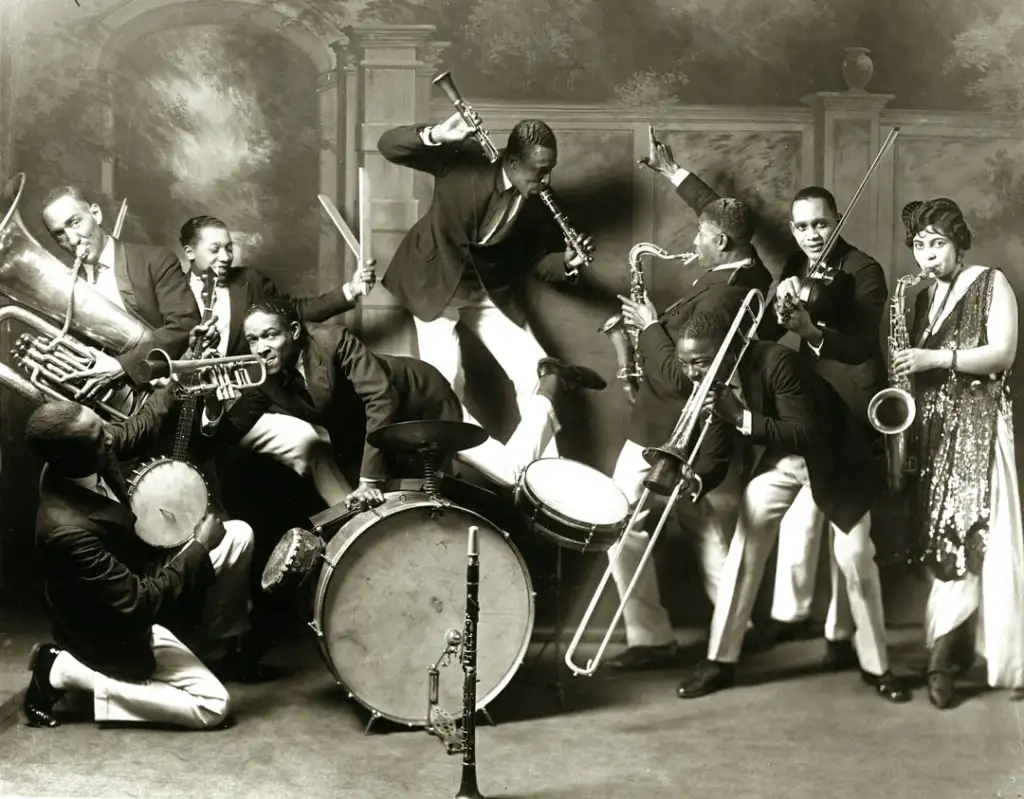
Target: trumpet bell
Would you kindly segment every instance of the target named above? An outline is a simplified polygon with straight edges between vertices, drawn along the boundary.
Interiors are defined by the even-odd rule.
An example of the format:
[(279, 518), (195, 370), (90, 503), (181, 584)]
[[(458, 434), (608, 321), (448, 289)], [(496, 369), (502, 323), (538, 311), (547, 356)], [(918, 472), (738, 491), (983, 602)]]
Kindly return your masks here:
[(870, 401), (867, 410), (868, 419), (873, 428), (886, 435), (898, 435), (910, 428), (916, 417), (916, 404), (910, 393), (902, 389), (891, 387), (878, 392)]

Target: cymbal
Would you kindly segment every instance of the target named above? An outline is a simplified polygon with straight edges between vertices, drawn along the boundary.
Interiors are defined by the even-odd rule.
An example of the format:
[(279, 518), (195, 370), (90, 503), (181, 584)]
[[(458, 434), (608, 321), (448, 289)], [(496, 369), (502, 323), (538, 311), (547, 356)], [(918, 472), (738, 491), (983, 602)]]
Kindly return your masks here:
[(488, 439), (488, 434), (482, 427), (464, 422), (433, 420), (418, 420), (391, 424), (380, 428), (367, 435), (367, 443), (382, 450), (389, 451), (418, 451), (431, 450), (453, 453), (476, 447)]

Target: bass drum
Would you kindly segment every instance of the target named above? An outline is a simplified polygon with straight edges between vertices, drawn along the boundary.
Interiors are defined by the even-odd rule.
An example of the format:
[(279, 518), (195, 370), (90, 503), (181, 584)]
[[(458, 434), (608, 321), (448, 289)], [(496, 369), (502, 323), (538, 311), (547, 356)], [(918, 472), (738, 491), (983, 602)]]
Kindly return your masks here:
[[(428, 669), (444, 651), (446, 631), (465, 629), (467, 538), (470, 525), (478, 526), (480, 554), (477, 709), (486, 707), (510, 682), (525, 657), (534, 626), (534, 593), (525, 562), (507, 534), (476, 513), (451, 504), (439, 510), (425, 493), (408, 491), (386, 493), (384, 504), (350, 518), (328, 544), (315, 594), (313, 624), (323, 658), (343, 689), (376, 716), (410, 726), (424, 726), (428, 709)], [(455, 719), (462, 716), (464, 675), (457, 658), (440, 670), (438, 704)]]

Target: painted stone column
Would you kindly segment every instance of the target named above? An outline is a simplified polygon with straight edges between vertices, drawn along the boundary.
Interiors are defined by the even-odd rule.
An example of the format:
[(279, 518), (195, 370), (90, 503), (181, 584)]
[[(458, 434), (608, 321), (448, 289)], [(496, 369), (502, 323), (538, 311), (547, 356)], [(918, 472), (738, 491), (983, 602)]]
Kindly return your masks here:
[[(424, 59), (435, 31), (433, 25), (389, 25), (365, 24), (345, 29), (348, 43), (345, 49), (350, 62), (347, 84), (356, 96), (346, 98), (346, 109), (356, 117), (345, 128), (354, 134), (351, 145), (346, 148), (346, 206), (357, 219), (358, 166), (366, 167), (370, 183), (371, 204), (372, 252), (377, 261), (378, 275), (382, 276), (404, 235), (419, 217), (416, 172), (389, 164), (378, 152), (376, 146), (381, 135), (390, 128), (429, 120), (429, 95), (423, 92), (424, 72), (431, 67)], [(416, 354), (415, 335), (408, 313), (396, 306), (390, 295), (379, 284), (362, 304), (361, 335), (375, 350), (396, 354)]]
[[(882, 122), (883, 111), (894, 96), (852, 90), (845, 92), (820, 92), (804, 97), (803, 101), (812, 108), (815, 122), (815, 182), (833, 192), (836, 198), (840, 214), (844, 212), (891, 129)], [(887, 257), (892, 251), (892, 189), (897, 142), (881, 162), (864, 190), (844, 227), (842, 235), (853, 245), (878, 258), (889, 278), (890, 268)]]
[[(339, 73), (336, 67), (318, 75), (316, 89), (317, 95), (319, 130), (319, 193), (329, 197), (336, 205), (340, 205), (341, 197), (339, 182), (339, 172), (341, 163), (339, 143)], [(343, 254), (344, 244), (330, 223), (321, 225), (318, 244), (317, 284), (319, 292), (325, 292), (346, 281), (346, 262)], [(322, 213), (317, 202), (315, 213)]]

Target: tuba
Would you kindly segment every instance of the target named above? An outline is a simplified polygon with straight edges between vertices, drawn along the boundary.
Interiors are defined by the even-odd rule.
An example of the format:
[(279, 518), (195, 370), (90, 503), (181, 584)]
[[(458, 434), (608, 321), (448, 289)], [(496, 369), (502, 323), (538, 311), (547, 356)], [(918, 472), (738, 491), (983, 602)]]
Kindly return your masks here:
[(924, 271), (900, 277), (890, 303), (890, 333), (888, 339), (888, 349), (890, 369), (889, 379), (890, 385), (873, 396), (868, 405), (867, 412), (868, 420), (874, 429), (886, 435), (887, 464), (890, 488), (896, 494), (904, 487), (906, 475), (916, 473), (916, 463), (914, 458), (908, 455), (910, 443), (910, 429), (916, 416), (916, 405), (912, 392), (911, 379), (898, 377), (893, 371), (892, 366), (896, 353), (910, 348), (907, 320), (906, 296), (908, 289), (930, 275)]
[[(36, 405), (52, 399), (73, 399), (79, 386), (65, 380), (68, 374), (93, 367), (96, 358), (90, 347), (98, 347), (116, 355), (132, 350), (148, 340), (152, 330), (147, 324), (124, 311), (90, 286), (45, 249), (26, 229), (20, 215), (19, 206), (25, 186), (25, 176), (22, 172), (7, 183), (0, 195), (0, 293), (16, 304), (0, 307), (0, 322), (13, 319), (35, 330), (21, 335), (12, 348), (14, 361), (19, 371), (0, 363), (0, 384)], [(124, 378), (87, 403), (108, 420), (123, 420), (136, 411), (148, 396), (148, 389), (137, 389)]]
[[(638, 345), (639, 332), (631, 326), (626, 326), (622, 314), (616, 314), (604, 322), (597, 332), (607, 335), (614, 349), (619, 369), (616, 376), (623, 384), (623, 388), (629, 401), (633, 402), (643, 374)], [(642, 260), (643, 255), (653, 255), (664, 260), (682, 260), (686, 266), (698, 257), (697, 253), (689, 252), (674, 255), (653, 243), (641, 242), (632, 247), (628, 256), (628, 265), (630, 282), (629, 295), (632, 302), (643, 303), (647, 295)]]
[[(590, 676), (594, 674), (638, 580), (653, 552), (656, 543), (684, 488), (693, 487), (692, 500), (696, 501), (702, 489), (702, 480), (692, 469), (712, 421), (712, 417), (703, 415), (702, 409), (713, 388), (731, 383), (738, 367), (762, 320), (766, 307), (764, 298), (757, 289), (748, 292), (706, 374), (690, 394), (669, 439), (663, 446), (644, 449), (643, 456), (652, 467), (644, 481), (645, 488), (617, 542), (610, 551), (610, 562), (580, 623), (565, 653), (565, 664), (576, 675)], [(653, 494), (669, 497), (631, 580), (622, 594), (618, 607), (596, 652), (585, 667), (578, 666), (572, 660), (613, 573), (614, 563), (627, 537), (646, 516), (648, 500)], [(736, 342), (741, 342), (732, 368), (727, 374), (725, 368), (726, 358), (735, 348)]]

